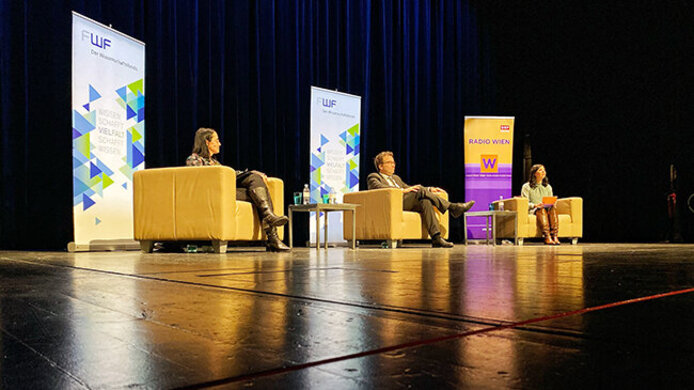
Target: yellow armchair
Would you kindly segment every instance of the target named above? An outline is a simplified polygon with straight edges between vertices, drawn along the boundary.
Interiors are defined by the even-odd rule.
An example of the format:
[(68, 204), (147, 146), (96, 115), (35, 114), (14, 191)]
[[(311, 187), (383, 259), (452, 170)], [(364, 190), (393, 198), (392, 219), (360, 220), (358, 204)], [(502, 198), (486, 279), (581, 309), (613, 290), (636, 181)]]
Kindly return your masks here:
[[(344, 203), (360, 204), (356, 212), (356, 240), (386, 240), (391, 248), (396, 248), (398, 240), (409, 239), (426, 239), (430, 238), (419, 213), (403, 210), (403, 195), (402, 190), (394, 188), (378, 189), (354, 192), (345, 194), (343, 199)], [(449, 218), (448, 213), (441, 213), (437, 210), (437, 216), (442, 236), (447, 239), (449, 235)], [(352, 220), (345, 217), (343, 235), (345, 240), (352, 240)], [(437, 194), (447, 200), (447, 193)]]
[[(571, 197), (557, 200), (556, 205), (559, 221), (559, 228), (558, 237), (563, 238), (569, 238), (574, 246), (582, 236), (583, 230), (582, 226), (583, 200), (579, 197)], [(538, 238), (542, 237), (542, 233), (537, 226), (536, 216), (528, 213), (529, 202), (527, 198), (519, 197), (515, 197), (510, 199), (504, 199), (504, 209), (508, 211), (517, 211), (518, 223), (518, 243), (522, 246), (524, 238)], [(497, 219), (496, 238), (513, 238), (514, 229), (513, 220), (510, 218)], [(494, 201), (494, 208), (498, 210), (498, 205), (499, 201)]]
[[(224, 166), (206, 166), (204, 167), (183, 167), (148, 169), (135, 172), (133, 177), (134, 205), (134, 238), (140, 241), (141, 249), (145, 252), (151, 252), (155, 241), (211, 241), (216, 253), (225, 253), (228, 241), (253, 241), (266, 239), (262, 226), (254, 207), (250, 202), (236, 201), (236, 173), (232, 168)], [(276, 178), (268, 178), (268, 188), (273, 204), (275, 214), (284, 216), (283, 180)], [(279, 237), (283, 239), (284, 227), (279, 227), (278, 231)]]

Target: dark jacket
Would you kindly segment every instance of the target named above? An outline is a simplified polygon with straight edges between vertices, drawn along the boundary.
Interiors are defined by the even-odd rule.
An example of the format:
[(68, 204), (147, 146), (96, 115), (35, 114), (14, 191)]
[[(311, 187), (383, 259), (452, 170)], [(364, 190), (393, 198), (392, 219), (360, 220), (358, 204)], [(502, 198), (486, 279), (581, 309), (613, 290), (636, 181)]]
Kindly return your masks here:
[[(373, 189), (386, 188), (394, 188), (386, 179), (385, 175), (375, 172), (368, 175), (367, 180), (367, 187), (369, 190)], [(396, 183), (396, 184), (402, 188), (409, 188), (410, 186), (403, 181), (399, 176), (394, 174), (392, 178)]]

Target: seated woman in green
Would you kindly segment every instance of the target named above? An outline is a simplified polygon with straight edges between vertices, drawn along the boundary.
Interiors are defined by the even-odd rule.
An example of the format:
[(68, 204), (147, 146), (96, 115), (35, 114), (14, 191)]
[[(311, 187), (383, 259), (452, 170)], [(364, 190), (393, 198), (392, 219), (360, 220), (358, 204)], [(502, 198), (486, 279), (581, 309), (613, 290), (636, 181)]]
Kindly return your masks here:
[(529, 213), (536, 215), (538, 225), (542, 232), (545, 245), (559, 245), (558, 234), (559, 225), (557, 212), (554, 205), (543, 205), (543, 197), (553, 197), (553, 191), (551, 185), (548, 184), (545, 167), (539, 163), (531, 167), (529, 181), (522, 186), (521, 196), (529, 200)]
[[(289, 219), (285, 216), (274, 215), (272, 202), (267, 186), (267, 177), (263, 172), (245, 170), (241, 171), (236, 170), (236, 184), (237, 188), (236, 199), (250, 202), (255, 206), (267, 237), (267, 251), (287, 251), (291, 250), (279, 238), (276, 227), (286, 224)], [(214, 155), (219, 153), (221, 145), (218, 135), (214, 129), (208, 128), (199, 128), (195, 135), (192, 155), (187, 158), (186, 166), (205, 166), (222, 165), (219, 161), (215, 159)]]

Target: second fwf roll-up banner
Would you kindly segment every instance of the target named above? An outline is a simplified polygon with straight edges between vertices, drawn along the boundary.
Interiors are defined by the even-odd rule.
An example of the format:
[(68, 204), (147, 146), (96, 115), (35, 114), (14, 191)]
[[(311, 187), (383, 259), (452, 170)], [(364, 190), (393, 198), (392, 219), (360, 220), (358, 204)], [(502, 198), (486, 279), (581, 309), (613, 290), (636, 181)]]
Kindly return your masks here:
[[(464, 128), (465, 184), (465, 200), (476, 200), (476, 203), (471, 211), (479, 211), (488, 210), (492, 202), (511, 197), (512, 191), (512, 165), (514, 117), (496, 117), (466, 116)], [(470, 217), (467, 225), (469, 238), (478, 239), (485, 237), (486, 222), (484, 217)]]

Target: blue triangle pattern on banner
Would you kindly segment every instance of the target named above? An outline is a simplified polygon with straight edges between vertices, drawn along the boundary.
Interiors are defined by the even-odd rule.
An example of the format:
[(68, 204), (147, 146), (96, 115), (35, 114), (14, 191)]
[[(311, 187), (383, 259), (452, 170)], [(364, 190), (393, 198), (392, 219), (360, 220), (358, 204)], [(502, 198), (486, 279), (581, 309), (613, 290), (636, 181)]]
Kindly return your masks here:
[(132, 144), (141, 154), (144, 154), (143, 147), (144, 149), (144, 145), (143, 144), (139, 142), (136, 142)]
[(74, 148), (73, 149), (73, 158), (79, 161), (80, 162), (79, 166), (80, 165), (87, 163), (89, 160), (79, 151)]
[(101, 223), (101, 220), (99, 218), (95, 218), (95, 225), (97, 225)]
[(82, 106), (88, 111), (90, 111), (90, 104), (88, 103)]
[(97, 158), (97, 160), (96, 164), (99, 169), (107, 175), (109, 176), (113, 175), (114, 172), (107, 167), (102, 161)]
[(321, 146), (322, 146), (328, 143), (329, 141), (325, 136), (321, 134)]
[(126, 105), (126, 119), (129, 119), (136, 116), (137, 114), (131, 109), (129, 105)]
[(90, 178), (92, 178), (98, 175), (103, 172), (92, 162), (90, 162)]
[(91, 123), (75, 110), (73, 110), (73, 127), (79, 132), (84, 135), (95, 128)]
[(116, 90), (116, 92), (123, 101), (127, 101), (127, 93), (126, 86), (124, 86), (121, 88)]
[(143, 121), (144, 121), (145, 117), (145, 112), (144, 107), (140, 108), (139, 107), (137, 114), (137, 122), (139, 123)]
[(83, 193), (89, 189), (89, 188), (85, 183), (80, 180), (76, 178), (73, 178), (74, 182), (73, 189), (75, 197), (76, 196)]
[(312, 154), (311, 157), (311, 165), (315, 167), (316, 169), (322, 167), (320, 166), (324, 165), (324, 162), (314, 154)]
[(126, 182), (122, 184), (122, 187), (127, 190), (127, 182)]
[(83, 194), (83, 211), (86, 210), (95, 204), (95, 202), (85, 194)]
[(360, 151), (360, 145), (361, 144), (357, 143), (354, 148), (353, 150), (354, 152), (354, 156), (359, 155)]
[(358, 184), (359, 180), (358, 177), (354, 176), (351, 172), (349, 176), (349, 187), (351, 188)]
[(101, 96), (93, 87), (92, 85), (89, 85), (89, 99), (90, 103), (100, 98)]
[(349, 145), (350, 144), (346, 145), (346, 153), (349, 154), (353, 152), (355, 150)]
[(134, 168), (140, 165), (144, 160), (144, 155), (140, 152), (136, 146), (136, 144), (132, 144), (132, 151), (133, 155), (132, 160), (132, 168)]
[(72, 138), (73, 140), (83, 135), (74, 128), (72, 130)]
[(126, 136), (126, 140), (128, 147), (126, 147), (126, 162), (128, 166), (132, 167), (132, 148), (130, 147), (132, 144), (132, 135), (130, 131), (128, 131)]
[(344, 141), (347, 142), (346, 136), (347, 138), (347, 133), (346, 131), (342, 133), (338, 136)]

